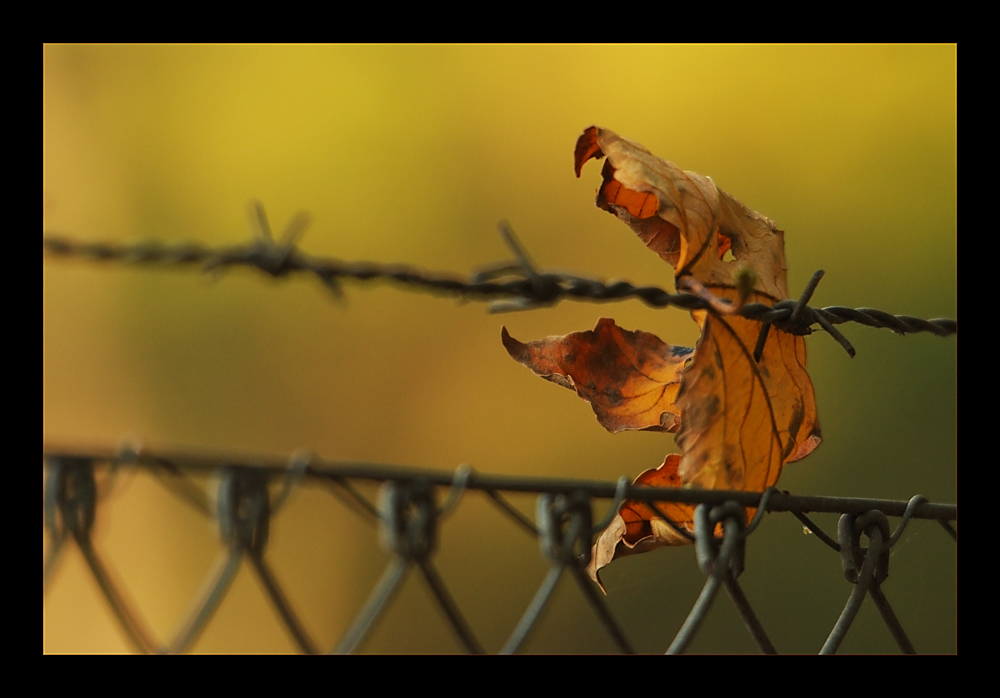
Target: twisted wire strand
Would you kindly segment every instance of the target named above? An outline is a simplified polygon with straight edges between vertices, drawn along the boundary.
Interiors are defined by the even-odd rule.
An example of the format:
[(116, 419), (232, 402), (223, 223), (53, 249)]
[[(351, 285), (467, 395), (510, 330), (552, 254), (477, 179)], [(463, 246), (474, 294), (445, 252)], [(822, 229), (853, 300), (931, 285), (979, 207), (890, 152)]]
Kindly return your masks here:
[[(612, 302), (636, 298), (652, 308), (676, 307), (687, 310), (710, 309), (710, 304), (699, 296), (687, 293), (672, 293), (655, 286), (637, 286), (627, 281), (617, 280), (605, 282), (570, 274), (537, 272), (522, 265), (501, 264), (467, 278), (449, 272), (431, 272), (404, 265), (346, 261), (309, 255), (292, 246), (276, 244), (260, 237), (242, 245), (214, 248), (195, 243), (167, 243), (148, 241), (129, 244), (109, 242), (85, 242), (62, 236), (43, 236), (43, 252), (56, 257), (81, 259), (98, 262), (175, 267), (200, 265), (204, 271), (222, 272), (231, 268), (253, 268), (275, 278), (296, 274), (312, 274), (337, 296), (341, 294), (339, 279), (366, 281), (383, 280), (417, 290), (480, 300), (501, 300), (490, 309), (497, 312), (534, 308), (553, 304), (563, 299), (598, 302)], [(789, 323), (799, 301), (785, 300), (770, 306), (759, 303), (747, 303), (736, 313), (746, 318), (774, 324), (782, 330), (795, 334), (810, 334), (812, 325), (857, 323), (871, 327), (891, 329), (899, 335), (926, 332), (942, 337), (957, 334), (957, 321), (952, 319), (926, 319), (905, 315), (893, 315), (877, 309), (834, 306), (818, 309), (807, 306)]]

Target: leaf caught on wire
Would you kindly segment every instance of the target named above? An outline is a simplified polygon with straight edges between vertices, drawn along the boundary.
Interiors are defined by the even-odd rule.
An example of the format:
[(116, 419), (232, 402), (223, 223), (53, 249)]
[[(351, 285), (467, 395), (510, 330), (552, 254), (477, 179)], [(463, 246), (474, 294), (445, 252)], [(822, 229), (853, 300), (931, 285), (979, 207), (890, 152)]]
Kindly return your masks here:
[[(570, 388), (591, 403), (600, 423), (611, 432), (633, 429), (675, 432), (680, 454), (669, 454), (662, 465), (639, 475), (635, 485), (761, 491), (776, 483), (784, 465), (807, 456), (821, 441), (812, 382), (807, 374), (804, 338), (776, 330), (766, 333), (759, 362), (754, 355), (763, 324), (733, 313), (747, 301), (771, 305), (788, 298), (783, 233), (770, 219), (748, 208), (718, 187), (709, 177), (685, 171), (608, 130), (590, 126), (577, 141), (573, 165), (578, 178), (587, 160), (606, 157), (596, 205), (618, 217), (653, 251), (674, 267), (676, 286), (707, 299), (711, 309), (691, 313), (703, 332), (694, 350), (672, 347), (650, 333), (625, 331), (604, 317), (593, 330), (521, 344), (503, 329), (502, 340), (511, 356), (544, 378)], [(647, 504), (627, 500), (595, 545), (589, 571), (596, 581), (599, 569), (620, 556), (691, 540), (677, 530), (692, 531), (693, 509), (687, 505), (660, 505), (657, 510)]]

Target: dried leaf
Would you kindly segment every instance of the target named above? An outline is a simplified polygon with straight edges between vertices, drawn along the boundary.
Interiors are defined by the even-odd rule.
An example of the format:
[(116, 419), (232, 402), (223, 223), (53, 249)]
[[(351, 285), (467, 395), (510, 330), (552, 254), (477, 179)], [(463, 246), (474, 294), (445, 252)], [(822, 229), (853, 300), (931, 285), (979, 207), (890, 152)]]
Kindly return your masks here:
[[(687, 287), (709, 301), (712, 310), (692, 312), (703, 333), (693, 353), (670, 365), (673, 372), (662, 384), (680, 387), (648, 409), (627, 408), (622, 416), (609, 409), (624, 404), (622, 386), (640, 385), (652, 375), (644, 367), (663, 364), (664, 343), (648, 333), (627, 333), (603, 318), (595, 330), (521, 345), (504, 333), (504, 343), (511, 355), (544, 377), (572, 388), (591, 402), (602, 424), (612, 432), (627, 428), (679, 427), (676, 439), (682, 454), (668, 456), (659, 468), (643, 472), (636, 485), (760, 491), (776, 483), (784, 464), (803, 458), (821, 443), (813, 388), (806, 369), (804, 338), (776, 330), (769, 331), (759, 364), (752, 356), (762, 325), (732, 312), (745, 301), (769, 304), (788, 298), (783, 234), (770, 219), (756, 213), (716, 187), (710, 178), (681, 169), (608, 130), (591, 127), (577, 140), (574, 168), (578, 177), (586, 160), (607, 156), (596, 204), (624, 221), (646, 245), (674, 267), (678, 289)], [(665, 521), (664, 515), (686, 531), (692, 530), (693, 506), (663, 503), (659, 513), (647, 504), (627, 500), (595, 545), (589, 571), (596, 581), (598, 571), (616, 557), (690, 541)], [(625, 335), (636, 337), (625, 360), (611, 349)]]
[[(683, 453), (678, 472), (685, 485), (709, 489), (728, 489), (761, 491), (776, 483), (783, 464), (804, 457), (818, 445), (820, 438), (813, 388), (805, 367), (805, 346), (803, 338), (778, 331), (769, 332), (760, 364), (753, 359), (753, 350), (762, 324), (736, 315), (709, 314), (693, 362), (684, 373), (678, 404), (684, 419), (676, 439)], [(722, 289), (722, 297), (736, 300), (736, 289)], [(762, 301), (761, 294), (755, 294), (749, 300)]]
[[(787, 266), (784, 255), (783, 233), (773, 221), (751, 210), (718, 188), (709, 177), (685, 171), (651, 153), (642, 146), (605, 129), (590, 126), (578, 140), (575, 156), (575, 170), (578, 178), (585, 160), (607, 156), (602, 175), (604, 180), (598, 193), (597, 205), (619, 217), (655, 252), (674, 267), (679, 281), (689, 274), (710, 288), (731, 286), (733, 273), (738, 266), (748, 265), (757, 273), (756, 289), (778, 300), (787, 298)], [(733, 252), (734, 260), (723, 261), (722, 257), (729, 248)]]
[(545, 379), (575, 390), (581, 398), (590, 402), (600, 424), (613, 433), (628, 430), (676, 431), (679, 424), (679, 410), (674, 403), (680, 386), (680, 375), (685, 363), (692, 355), (692, 349), (667, 345), (653, 334), (623, 330), (610, 319), (601, 318), (593, 331), (578, 332), (561, 337), (553, 337), (524, 344), (511, 337), (506, 328), (502, 328), (502, 342), (511, 356)]
[[(610, 524), (601, 534), (594, 546), (587, 570), (593, 579), (604, 589), (598, 577), (599, 570), (613, 560), (623, 556), (645, 552), (652, 549), (668, 545), (681, 545), (690, 541), (664, 520), (665, 515), (674, 525), (689, 532), (693, 531), (693, 505), (668, 502), (658, 503), (655, 510), (649, 503), (634, 501), (625, 501)], [(677, 470), (681, 456), (669, 453), (659, 468), (643, 471), (633, 484), (651, 487), (682, 487), (682, 482)]]

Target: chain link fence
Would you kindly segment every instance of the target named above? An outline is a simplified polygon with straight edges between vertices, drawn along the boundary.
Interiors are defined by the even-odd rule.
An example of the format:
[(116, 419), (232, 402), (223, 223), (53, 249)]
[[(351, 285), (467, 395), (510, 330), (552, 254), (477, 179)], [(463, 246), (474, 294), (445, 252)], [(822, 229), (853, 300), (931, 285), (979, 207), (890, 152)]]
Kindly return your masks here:
[[(745, 545), (765, 512), (788, 512), (839, 556), (844, 575), (854, 588), (820, 652), (835, 653), (866, 597), (870, 596), (889, 632), (903, 653), (915, 651), (882, 588), (889, 571), (889, 554), (913, 518), (935, 521), (956, 541), (957, 506), (930, 503), (920, 496), (904, 501), (797, 496), (771, 489), (762, 494), (733, 491), (632, 487), (624, 478), (617, 483), (486, 475), (461, 466), (453, 474), (389, 466), (329, 462), (307, 454), (294, 454), (287, 463), (192, 454), (147, 452), (126, 447), (116, 454), (49, 450), (45, 454), (44, 526), (52, 541), (43, 568), (43, 596), (67, 546), (77, 546), (119, 626), (137, 651), (180, 653), (191, 647), (224, 599), (242, 562), (246, 560), (260, 581), (286, 631), (303, 653), (349, 653), (361, 649), (411, 569), (421, 574), (460, 645), (471, 654), (486, 652), (434, 563), (440, 525), (468, 496), (484, 496), (526, 535), (535, 536), (551, 567), (500, 652), (516, 653), (534, 629), (563, 574), (572, 578), (615, 646), (623, 653), (634, 652), (631, 643), (586, 573), (593, 536), (604, 529), (625, 498), (652, 503), (669, 502), (697, 503), (694, 537), (699, 567), (706, 576), (705, 587), (666, 652), (681, 653), (689, 645), (720, 589), (724, 587), (755, 643), (764, 654), (777, 651), (737, 579), (744, 569)], [(155, 638), (91, 536), (98, 505), (95, 469), (142, 468), (198, 510), (216, 521), (223, 548), (199, 595), (170, 638)], [(266, 553), (271, 522), (296, 487), (312, 485), (333, 492), (379, 532), (380, 541), (392, 558), (351, 625), (333, 647), (321, 647), (313, 640), (268, 563)], [(538, 494), (535, 521), (525, 515), (504, 496), (513, 492)], [(190, 478), (198, 474), (215, 474), (219, 483), (214, 507)], [(807, 512), (840, 513), (837, 531), (831, 536), (807, 516)], [(369, 500), (355, 485), (360, 481), (381, 483), (378, 504)], [(610, 499), (603, 521), (594, 522), (595, 502)], [(720, 541), (712, 533), (720, 522), (726, 532)], [(746, 521), (747, 507), (758, 510), (752, 520)], [(892, 528), (887, 517), (900, 519)]]
[[(636, 487), (623, 478), (616, 483), (559, 478), (488, 475), (463, 466), (450, 473), (367, 463), (339, 463), (301, 452), (282, 459), (139, 448), (91, 449), (44, 444), (44, 526), (48, 542), (43, 563), (43, 598), (58, 581), (57, 571), (69, 548), (78, 550), (117, 624), (136, 652), (179, 653), (192, 649), (225, 599), (244, 560), (257, 577), (284, 630), (303, 654), (362, 652), (393, 604), (410, 571), (422, 577), (437, 609), (459, 646), (469, 653), (518, 653), (537, 629), (561, 579), (569, 576), (614, 647), (625, 654), (636, 651), (626, 629), (586, 573), (593, 541), (627, 498), (652, 504), (676, 502), (697, 504), (694, 531), (676, 527), (693, 541), (705, 585), (684, 621), (660, 650), (680, 654), (691, 646), (721, 588), (725, 591), (758, 650), (769, 654), (777, 650), (766, 629), (773, 619), (759, 617), (739, 581), (746, 563), (745, 546), (766, 512), (783, 512), (798, 519), (818, 545), (827, 545), (851, 587), (843, 610), (818, 652), (836, 653), (868, 597), (901, 652), (916, 651), (884, 590), (891, 551), (914, 520), (927, 520), (956, 540), (957, 507), (916, 496), (907, 501), (795, 495), (772, 488), (763, 493)], [(42, 248), (48, 255), (132, 264), (198, 267), (215, 273), (233, 267), (251, 267), (271, 276), (310, 274), (338, 294), (340, 278), (383, 279), (408, 288), (491, 302), (494, 311), (543, 307), (563, 299), (605, 302), (636, 298), (652, 307), (711, 308), (702, 297), (659, 289), (537, 271), (509, 228), (500, 230), (516, 258), (469, 277), (428, 273), (403, 266), (345, 262), (308, 256), (295, 246), (306, 220), (297, 218), (280, 241), (273, 240), (262, 213), (259, 233), (249, 244), (216, 250), (194, 245), (80, 243), (63, 237), (45, 237)], [(213, 522), (222, 543), (216, 562), (190, 606), (166, 637), (156, 636), (93, 534), (103, 500), (99, 483), (125, 471), (144, 472)], [(376, 530), (391, 560), (335, 644), (321, 645), (310, 630), (310, 621), (285, 590), (267, 555), (272, 520), (300, 487), (326, 492)], [(475, 497), (491, 504), (523, 535), (535, 537), (549, 568), (501, 646), (487, 646), (436, 564), (441, 531), (449, 517)], [(849, 321), (904, 333), (956, 334), (955, 320), (895, 316), (870, 308), (811, 308), (807, 303), (821, 276), (817, 272), (798, 301), (784, 301), (771, 307), (749, 302), (738, 312), (762, 323), (760, 347), (769, 330), (809, 335), (817, 325), (853, 355), (853, 346), (835, 326)], [(835, 532), (824, 531), (808, 514), (840, 514)], [(527, 494), (537, 498), (534, 516), (527, 516), (510, 498)], [(218, 484), (212, 496), (199, 484), (208, 475)], [(364, 490), (378, 485), (377, 502)]]

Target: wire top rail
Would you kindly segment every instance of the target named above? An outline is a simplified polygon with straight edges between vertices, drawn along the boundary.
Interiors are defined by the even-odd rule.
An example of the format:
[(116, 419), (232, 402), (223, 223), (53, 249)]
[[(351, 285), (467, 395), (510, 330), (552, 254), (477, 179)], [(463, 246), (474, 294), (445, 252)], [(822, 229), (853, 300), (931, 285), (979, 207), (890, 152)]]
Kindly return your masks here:
[[(221, 468), (247, 468), (275, 477), (293, 475), (317, 480), (421, 481), (438, 486), (452, 486), (456, 481), (456, 472), (380, 463), (326, 460), (305, 452), (287, 457), (230, 453), (197, 452), (181, 449), (142, 450), (137, 452), (129, 449), (61, 447), (43, 444), (43, 458), (111, 461), (117, 464), (141, 466), (153, 469), (165, 467), (182, 469), (190, 474), (213, 474)], [(470, 469), (463, 479), (462, 489), (467, 490), (537, 494), (565, 494), (580, 492), (597, 499), (625, 498), (649, 502), (665, 501), (694, 504), (719, 504), (729, 501), (756, 508), (761, 504), (762, 493), (736, 490), (649, 487), (627, 483), (595, 480), (481, 473)], [(835, 513), (859, 514), (876, 508), (891, 516), (903, 516), (909, 501), (866, 498), (794, 495), (787, 492), (775, 492), (766, 500), (767, 511)], [(914, 518), (944, 521), (957, 521), (957, 505), (925, 502), (917, 505), (911, 514)]]

